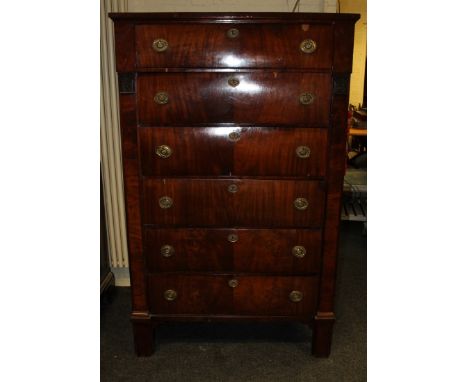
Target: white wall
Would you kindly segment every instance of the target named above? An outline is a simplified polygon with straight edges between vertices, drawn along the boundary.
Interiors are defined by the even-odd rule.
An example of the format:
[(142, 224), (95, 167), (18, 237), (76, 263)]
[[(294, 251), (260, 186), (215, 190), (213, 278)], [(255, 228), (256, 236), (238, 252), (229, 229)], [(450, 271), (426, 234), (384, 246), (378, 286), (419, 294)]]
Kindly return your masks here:
[[(128, 0), (128, 8), (129, 12), (288, 12), (292, 11), (294, 5), (296, 0)], [(337, 0), (300, 0), (299, 12), (326, 12), (335, 13)]]
[(353, 72), (351, 76), (350, 93), (350, 103), (356, 106), (362, 103), (363, 99), (364, 85), (365, 68), (367, 53), (367, 0), (340, 0), (340, 9), (341, 13), (356, 13), (361, 14), (360, 20), (356, 23), (355, 30), (354, 52), (353, 61)]

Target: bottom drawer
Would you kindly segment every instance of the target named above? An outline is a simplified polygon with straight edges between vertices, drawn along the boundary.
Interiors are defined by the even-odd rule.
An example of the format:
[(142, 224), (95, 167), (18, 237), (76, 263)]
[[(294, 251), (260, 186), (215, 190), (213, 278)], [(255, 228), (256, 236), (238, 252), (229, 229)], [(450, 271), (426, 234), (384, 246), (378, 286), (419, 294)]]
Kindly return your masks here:
[(251, 315), (260, 316), (264, 315), (293, 316), (303, 316), (312, 315), (316, 308), (318, 285), (318, 277), (300, 276), (291, 277), (281, 276), (276, 277), (262, 276), (207, 275), (148, 275), (150, 310), (152, 314), (192, 314), (209, 315), (213, 314), (236, 315)]

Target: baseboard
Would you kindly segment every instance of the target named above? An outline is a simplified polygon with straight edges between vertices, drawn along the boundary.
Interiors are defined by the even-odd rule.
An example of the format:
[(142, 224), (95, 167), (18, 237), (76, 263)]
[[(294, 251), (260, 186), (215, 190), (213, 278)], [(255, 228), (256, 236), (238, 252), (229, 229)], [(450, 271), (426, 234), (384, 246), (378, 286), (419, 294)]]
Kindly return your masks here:
[(110, 268), (113, 273), (115, 277), (115, 286), (118, 287), (129, 287), (130, 283), (129, 268)]

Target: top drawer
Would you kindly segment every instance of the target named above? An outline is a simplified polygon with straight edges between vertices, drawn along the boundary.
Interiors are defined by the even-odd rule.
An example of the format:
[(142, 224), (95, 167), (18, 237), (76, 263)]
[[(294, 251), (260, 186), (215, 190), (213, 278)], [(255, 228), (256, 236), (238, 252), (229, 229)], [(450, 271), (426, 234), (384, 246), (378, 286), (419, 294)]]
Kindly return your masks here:
[(289, 67), (300, 68), (329, 69), (332, 65), (332, 27), (328, 25), (294, 24), (201, 24), (190, 23), (180, 24), (135, 25), (136, 40), (137, 66), (141, 68), (166, 68), (175, 67), (198, 68), (278, 68)]

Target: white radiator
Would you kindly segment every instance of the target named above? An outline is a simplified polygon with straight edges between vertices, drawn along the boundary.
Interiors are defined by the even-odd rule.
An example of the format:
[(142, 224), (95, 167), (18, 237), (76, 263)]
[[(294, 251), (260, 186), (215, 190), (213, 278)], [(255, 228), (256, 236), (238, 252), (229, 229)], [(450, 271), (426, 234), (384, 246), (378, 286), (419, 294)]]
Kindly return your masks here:
[(127, 8), (127, 0), (100, 0), (100, 33), (101, 64), (100, 101), (100, 122), (101, 164), (103, 180), (105, 212), (108, 235), (109, 260), (112, 268), (128, 268), (128, 261), (127, 244), (125, 222), (125, 211), (122, 168), (119, 123), (118, 91), (117, 78), (115, 70), (113, 26), (112, 20), (108, 18), (108, 12), (125, 12)]

